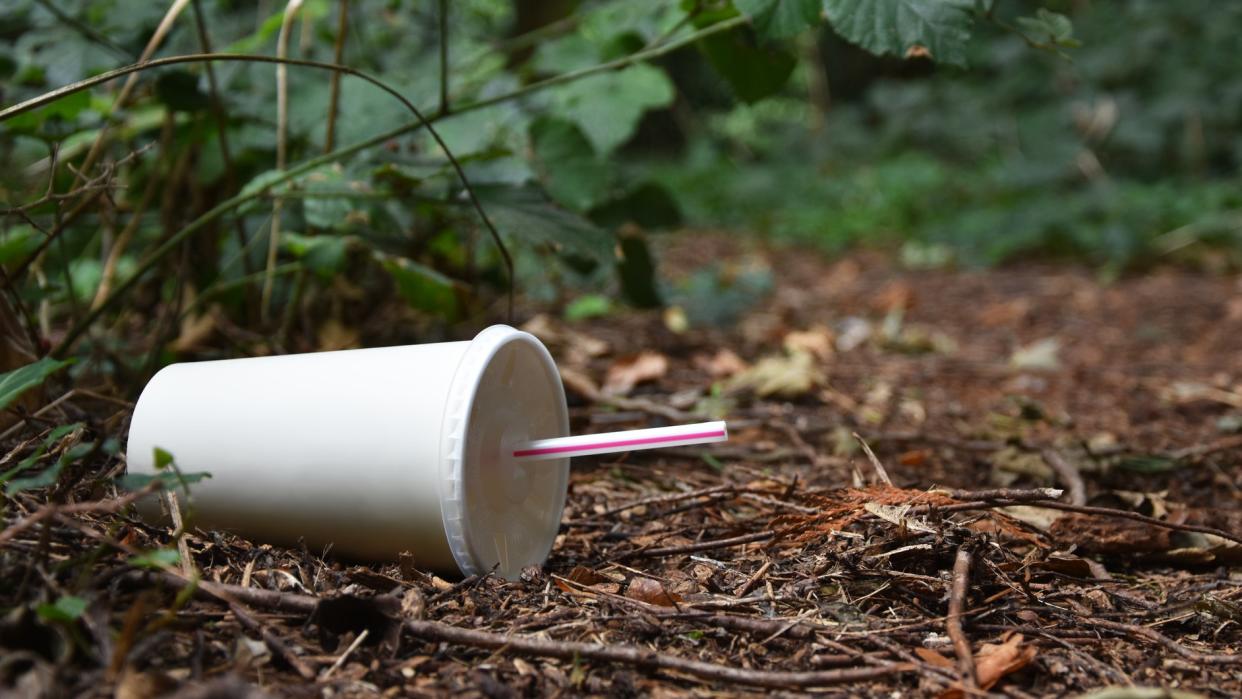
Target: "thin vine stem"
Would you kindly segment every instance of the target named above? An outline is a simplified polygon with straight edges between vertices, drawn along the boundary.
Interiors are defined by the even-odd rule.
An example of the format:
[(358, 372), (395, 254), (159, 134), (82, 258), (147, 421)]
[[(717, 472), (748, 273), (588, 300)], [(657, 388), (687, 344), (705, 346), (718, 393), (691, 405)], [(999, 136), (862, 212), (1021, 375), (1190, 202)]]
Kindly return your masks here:
[(439, 110), (440, 114), (448, 114), (450, 110), (449, 95), (448, 34), (449, 30), (448, 23), (449, 4), (447, 0), (439, 0), (438, 14), (439, 30), (439, 58), (440, 78), (439, 82), (440, 98), (440, 105)]
[[(337, 71), (365, 80), (400, 101), (428, 131), (452, 165), (471, 203), (488, 229), (505, 263), (508, 282), (508, 318), (512, 320), (514, 285), (512, 259), (497, 230), (484, 209), (459, 162), (427, 118), (402, 94), (379, 79), (350, 67), (316, 61), (247, 54), (197, 54), (163, 58), (123, 67), (58, 89), (0, 112), (0, 121), (33, 109), (65, 95), (82, 90), (123, 75), (169, 65), (216, 61), (264, 62)], [(308, 161), (297, 167), (283, 171), (285, 175), (257, 192), (240, 194), (221, 203), (170, 237), (153, 251), (102, 303), (77, 322), (51, 352), (52, 356), (62, 356), (90, 326), (160, 260), (184, 240), (207, 223), (237, 205), (282, 182), (336, 159), (320, 157)]]
[[(173, 246), (229, 211), (262, 195), (266, 190), (311, 171), (426, 126), (438, 143), (443, 144), (430, 124), (439, 120), (521, 98), (548, 88), (592, 75), (619, 69), (667, 54), (707, 37), (739, 27), (750, 20), (740, 15), (696, 31), (681, 38), (604, 63), (535, 82), (508, 93), (462, 105), (447, 115), (435, 115), (412, 122), (308, 160), (283, 172), (268, 183), (266, 188), (238, 194), (220, 203), (188, 224), (152, 254), (152, 258), (138, 267), (98, 309), (94, 309), (76, 325), (52, 351), (53, 356), (62, 355), (100, 315), (108, 309)], [(129, 72), (178, 63), (220, 60), (276, 62), (275, 57), (238, 54), (212, 54), (187, 57), (169, 57), (119, 69), (54, 90), (0, 111), (0, 122), (51, 103), (62, 97), (113, 79)], [(346, 66), (289, 58), (290, 64), (340, 71), (370, 81), (388, 92), (392, 90), (367, 75)], [(509, 275), (509, 316), (513, 314), (512, 261), (502, 243), (498, 247), (504, 257)], [(489, 224), (494, 239), (500, 244), (499, 237)], [(472, 190), (468, 190), (473, 204), (477, 202)], [(455, 169), (460, 173), (460, 166), (454, 161)]]
[[(340, 72), (333, 72), (330, 78), (330, 91), (324, 150), (325, 154), (333, 151), (335, 147), (335, 135), (340, 93)], [(348, 0), (339, 0), (337, 31), (334, 42), (333, 63), (338, 64), (343, 64), (344, 58), (344, 47), (349, 25), (349, 15)]]

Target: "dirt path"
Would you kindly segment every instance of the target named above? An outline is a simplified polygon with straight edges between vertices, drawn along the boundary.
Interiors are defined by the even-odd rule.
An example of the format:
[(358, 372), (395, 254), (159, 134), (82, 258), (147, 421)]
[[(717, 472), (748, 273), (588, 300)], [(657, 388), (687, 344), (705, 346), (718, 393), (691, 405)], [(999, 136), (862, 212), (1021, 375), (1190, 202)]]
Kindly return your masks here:
[[(192, 535), (188, 545), (208, 581), (287, 592), (286, 599), (233, 589), (240, 616), (209, 596), (169, 614), (176, 581), (143, 579), (104, 548), (91, 561), (92, 623), (79, 630), (82, 647), (54, 682), (76, 693), (108, 694), (117, 682), (142, 696), (147, 683), (239, 675), (278, 695), (473, 692), (480, 695), (737, 693), (823, 689), (849, 696), (960, 695), (972, 686), (1012, 696), (1077, 694), (1108, 685), (1166, 686), (1218, 697), (1242, 694), (1242, 579), (1234, 568), (1242, 559), (1242, 280), (1168, 270), (1102, 287), (1089, 273), (1035, 265), (981, 272), (907, 271), (866, 253), (830, 263), (806, 252), (743, 252), (725, 238), (684, 238), (665, 252), (673, 277), (706, 259), (756, 259), (776, 270), (774, 291), (728, 330), (673, 332), (658, 312), (567, 325), (542, 317), (529, 326), (549, 343), (566, 372), (578, 431), (665, 424), (673, 418), (726, 414), (734, 437), (727, 446), (576, 461), (562, 534), (546, 566), (513, 583), (487, 578), (451, 583), (407, 567), (356, 568), (212, 534)], [(167, 542), (167, 533), (89, 513), (49, 529), (52, 556), (35, 573), (55, 581), (102, 536), (141, 549)], [(34, 534), (15, 536), (0, 560), (10, 602), (25, 593), (17, 582), (39, 541)], [(363, 596), (367, 615), (348, 614), (337, 628), (328, 608), (306, 626), (314, 595)], [(625, 378), (637, 384), (606, 399), (596, 392)], [(38, 504), (21, 500), (6, 516), (6, 527)], [(283, 647), (312, 677), (300, 677), (281, 657)], [(1055, 486), (1068, 491), (1050, 503), (1035, 489)], [(274, 634), (278, 644), (239, 641), (243, 627), (251, 639)], [(878, 467), (860, 449), (855, 432), (874, 449)], [(370, 641), (346, 650), (364, 625)], [(375, 598), (397, 588), (397, 601)]]

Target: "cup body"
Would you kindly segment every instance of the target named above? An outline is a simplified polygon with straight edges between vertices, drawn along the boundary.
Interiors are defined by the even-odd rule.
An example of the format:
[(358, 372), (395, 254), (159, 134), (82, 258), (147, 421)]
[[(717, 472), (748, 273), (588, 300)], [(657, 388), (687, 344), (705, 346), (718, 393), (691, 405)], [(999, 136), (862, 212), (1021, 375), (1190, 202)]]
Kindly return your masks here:
[[(477, 483), (514, 480), (514, 473), (501, 457), (500, 442), (538, 435), (563, 436), (568, 428), (563, 389), (547, 349), (530, 335), (495, 325), (471, 341), (178, 364), (162, 369), (145, 388), (135, 408), (126, 451), (130, 473), (155, 473), (155, 447), (168, 451), (182, 473), (209, 472), (211, 477), (191, 485), (188, 503), (195, 527), (235, 531), (256, 541), (307, 546), (315, 553), (331, 552), (348, 558), (385, 561), (408, 551), (419, 566), (440, 572), (469, 574), (499, 568), (502, 574), (513, 575), (524, 565), (541, 562), (550, 548), (563, 507), (568, 461), (534, 469), (536, 488), (522, 491), (516, 503), (476, 495)], [(496, 517), (500, 527), (523, 527), (528, 546), (516, 552), (492, 544)], [(498, 377), (505, 372), (523, 374), (522, 386), (505, 385)], [(534, 513), (514, 522), (507, 507)]]

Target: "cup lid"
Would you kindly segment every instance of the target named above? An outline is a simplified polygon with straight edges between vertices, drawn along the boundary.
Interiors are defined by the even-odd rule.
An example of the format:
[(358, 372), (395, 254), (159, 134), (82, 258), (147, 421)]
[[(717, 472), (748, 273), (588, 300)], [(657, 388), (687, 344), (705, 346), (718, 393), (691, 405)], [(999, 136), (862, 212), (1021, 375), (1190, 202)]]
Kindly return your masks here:
[(485, 329), (471, 341), (452, 380), (442, 429), (440, 454), (441, 482), (440, 503), (445, 533), (453, 557), (464, 576), (492, 572), (508, 579), (516, 578), (526, 566), (544, 562), (558, 533), (568, 485), (569, 458), (519, 463), (512, 456), (514, 446), (532, 440), (568, 435), (568, 410), (559, 371), (545, 346), (536, 337), (502, 324)]

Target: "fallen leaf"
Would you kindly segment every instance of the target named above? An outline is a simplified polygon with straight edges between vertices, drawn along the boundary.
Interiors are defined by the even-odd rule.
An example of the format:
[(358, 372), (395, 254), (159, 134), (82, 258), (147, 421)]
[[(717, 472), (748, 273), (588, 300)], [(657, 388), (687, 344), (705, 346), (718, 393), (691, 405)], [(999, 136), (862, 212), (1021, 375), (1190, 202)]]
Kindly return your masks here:
[(1006, 447), (991, 454), (989, 460), (992, 466), (991, 478), (998, 485), (1006, 487), (1021, 478), (1033, 481), (1038, 485), (1053, 485), (1056, 475), (1039, 454), (1021, 450), (1015, 447)]
[(1232, 391), (1196, 382), (1180, 381), (1174, 383), (1163, 392), (1166, 400), (1180, 404), (1199, 402), (1219, 403), (1242, 409), (1242, 393)]
[(577, 365), (585, 365), (589, 359), (602, 356), (611, 351), (609, 344), (605, 341), (583, 333), (570, 330), (567, 334), (566, 350), (567, 360), (571, 363)]
[(600, 390), (593, 380), (585, 373), (569, 367), (560, 366), (559, 370), (563, 384), (568, 390), (588, 400), (594, 400), (600, 396)]
[(929, 664), (940, 668), (951, 669), (955, 668), (954, 662), (939, 652), (931, 648), (917, 647), (914, 651), (920, 658)]
[(1089, 562), (1081, 557), (1072, 555), (1054, 553), (1049, 555), (1045, 560), (1035, 563), (1034, 567), (1040, 569), (1082, 578), (1090, 578), (1095, 577)]
[(630, 582), (625, 591), (625, 597), (658, 606), (676, 606), (681, 600), (680, 596), (667, 591), (661, 582), (644, 577), (634, 577)]
[(1043, 507), (1019, 505), (1000, 508), (1000, 511), (1014, 519), (1046, 532), (1052, 527), (1053, 523), (1063, 515), (1063, 511)]
[(998, 683), (1004, 676), (1022, 669), (1034, 659), (1037, 651), (1034, 646), (1022, 646), (1023, 635), (1015, 633), (1006, 637), (1002, 644), (985, 644), (976, 655), (976, 667), (980, 688), (986, 690)]
[(1170, 530), (1140, 522), (1116, 518), (1105, 518), (1076, 513), (1066, 513), (1050, 525), (1049, 534), (1058, 540), (1070, 544), (1076, 544), (1082, 550), (1090, 553), (1113, 554), (1146, 553), (1167, 551), (1173, 548)]
[(926, 463), (932, 452), (928, 449), (922, 449), (904, 452), (898, 456), (898, 463), (905, 466), (921, 466)]
[(570, 580), (579, 584), (588, 586), (603, 583), (612, 582), (610, 579), (585, 566), (575, 566), (566, 577)]
[(150, 699), (168, 694), (177, 687), (177, 682), (164, 673), (154, 672), (140, 672), (131, 667), (126, 667), (118, 680), (114, 693), (115, 699)]
[[(1130, 509), (1158, 519), (1163, 519), (1169, 514), (1170, 509), (1167, 497), (1168, 491), (1149, 492), (1120, 490), (1114, 490), (1109, 493), (1118, 499)], [(1175, 506), (1176, 510), (1182, 508)]]
[(789, 398), (802, 396), (826, 381), (813, 356), (805, 352), (793, 352), (783, 355), (769, 356), (760, 360), (748, 370), (735, 376), (730, 385), (730, 390), (752, 390), (758, 397), (779, 396)]
[(1019, 348), (1011, 355), (1010, 364), (1013, 368), (1021, 370), (1044, 371), (1054, 371), (1060, 368), (1060, 363), (1058, 355), (1061, 347), (1060, 341), (1055, 338), (1045, 338)]
[(609, 368), (603, 387), (603, 394), (611, 396), (622, 396), (628, 394), (637, 384), (657, 380), (665, 375), (668, 369), (668, 360), (664, 355), (651, 351), (644, 351), (638, 354), (619, 359)]
[[(57, 681), (57, 668), (40, 654), (27, 651), (11, 651), (7, 649), (0, 665), (0, 672), (4, 672), (0, 679), (4, 684), (0, 686), (0, 691), (7, 697), (52, 697), (59, 696), (62, 689)], [(114, 694), (121, 697), (121, 686), (119, 682)]]
[(202, 347), (215, 332), (217, 319), (217, 308), (213, 306), (209, 311), (199, 315), (190, 315), (182, 320), (177, 338), (172, 342), (170, 348), (175, 352), (179, 353), (190, 352)]
[(568, 363), (579, 366), (585, 364), (587, 359), (605, 355), (611, 350), (607, 342), (567, 327), (561, 322), (546, 314), (538, 314), (521, 326), (520, 329), (533, 335), (546, 345), (562, 351)]
[(836, 349), (842, 353), (851, 351), (869, 340), (873, 333), (873, 328), (870, 322), (862, 318), (852, 316), (846, 318), (840, 322), (836, 343)]
[(262, 640), (251, 638), (243, 634), (237, 637), (233, 647), (231, 662), (232, 669), (237, 672), (243, 672), (271, 662), (271, 651)]
[(547, 314), (540, 313), (521, 325), (518, 329), (533, 335), (546, 345), (552, 345), (561, 343), (563, 329), (560, 323)]
[(317, 350), (322, 351), (330, 351), (356, 348), (360, 346), (360, 337), (357, 329), (348, 327), (338, 320), (330, 318), (319, 327), (317, 334)]
[(681, 306), (673, 305), (666, 308), (663, 312), (662, 319), (666, 328), (671, 332), (678, 335), (683, 334), (689, 329), (689, 321), (685, 311)]
[(910, 504), (899, 506), (882, 504), (874, 502), (868, 502), (863, 505), (866, 511), (892, 524), (904, 527), (909, 531), (925, 533), (935, 533), (938, 531), (930, 526), (906, 515), (910, 508)]
[(906, 311), (914, 306), (914, 292), (909, 283), (904, 281), (894, 281), (889, 283), (876, 294), (872, 301), (873, 308), (880, 313), (888, 314), (897, 311)]
[(828, 361), (833, 355), (835, 338), (834, 334), (827, 326), (818, 325), (804, 331), (794, 331), (787, 333), (784, 339), (784, 347), (791, 352), (805, 352), (810, 354), (821, 361)]
[(981, 325), (992, 327), (1014, 324), (1026, 318), (1031, 311), (1032, 305), (1028, 299), (1023, 298), (1008, 301), (996, 302), (987, 305), (978, 315), (978, 320)]
[(748, 364), (730, 349), (725, 348), (718, 351), (713, 356), (697, 355), (694, 360), (695, 366), (715, 378), (727, 378), (744, 371), (748, 368)]
[(894, 335), (887, 336), (883, 344), (887, 349), (907, 354), (926, 354), (931, 353), (948, 355), (956, 352), (958, 348), (957, 342), (947, 334), (917, 326), (901, 326)]
[[(1037, 652), (1034, 646), (1022, 647), (1023, 634), (1011, 633), (999, 644), (984, 644), (975, 656), (976, 673), (980, 690), (987, 690), (994, 686), (1007, 675), (1022, 669), (1034, 659)], [(939, 699), (963, 699), (967, 695), (960, 686), (953, 686), (941, 693)]]
[(1225, 434), (1238, 433), (1242, 433), (1242, 412), (1235, 412), (1224, 415), (1217, 419), (1215, 424), (1217, 431)]

